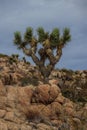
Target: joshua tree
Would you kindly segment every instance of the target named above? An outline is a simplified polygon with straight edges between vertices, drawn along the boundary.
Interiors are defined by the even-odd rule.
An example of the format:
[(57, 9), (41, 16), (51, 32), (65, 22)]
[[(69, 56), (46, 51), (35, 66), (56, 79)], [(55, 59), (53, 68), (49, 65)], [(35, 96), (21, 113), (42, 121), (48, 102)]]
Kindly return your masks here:
[[(30, 56), (33, 60), (36, 65), (41, 73), (45, 79), (49, 76), (51, 72), (54, 68), (56, 63), (59, 61), (62, 54), (62, 50), (65, 45), (66, 45), (68, 41), (69, 42), (71, 38), (70, 31), (68, 28), (66, 28), (63, 30), (63, 34), (61, 36), (58, 28), (55, 28), (51, 31), (53, 32), (47, 32), (41, 27), (40, 27), (36, 30), (37, 34), (38, 35), (34, 36), (33, 31), (34, 30), (30, 27), (29, 26), (26, 30), (25, 35), (24, 33), (24, 38), (22, 39), (20, 31), (19, 33), (18, 31), (14, 33), (14, 44), (19, 48), (17, 49), (22, 49), (25, 55)], [(46, 61), (48, 58), (49, 63), (47, 64), (46, 65)]]

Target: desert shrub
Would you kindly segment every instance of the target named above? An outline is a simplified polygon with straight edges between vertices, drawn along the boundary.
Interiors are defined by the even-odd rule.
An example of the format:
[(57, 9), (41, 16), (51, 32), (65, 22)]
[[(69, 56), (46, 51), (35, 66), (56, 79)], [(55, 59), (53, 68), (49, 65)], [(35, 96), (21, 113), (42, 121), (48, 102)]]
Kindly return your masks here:
[(66, 68), (62, 68), (64, 69), (61, 69), (61, 71), (67, 73), (65, 74), (70, 75), (73, 76), (71, 75), (75, 72), (74, 71), (70, 69), (68, 71)]
[(23, 77), (20, 81), (22, 86), (25, 86), (31, 84), (35, 86), (39, 85), (38, 84), (38, 79), (35, 77)]
[(9, 58), (9, 63), (12, 64), (15, 62), (16, 64), (16, 60), (12, 57)]
[(63, 91), (63, 96), (65, 96), (65, 97), (70, 99), (73, 100), (74, 100), (75, 96), (73, 91), (68, 90), (64, 90), (66, 91)]
[(39, 121), (41, 117), (39, 110), (37, 107), (38, 106), (33, 106), (33, 105), (27, 108), (24, 108), (23, 111), (26, 116), (27, 120), (30, 121), (34, 122), (35, 121)]
[(0, 69), (0, 73), (3, 69), (3, 68), (1, 65)]
[(30, 62), (28, 61), (26, 61), (26, 64), (30, 65)]
[(19, 55), (17, 54), (12, 54), (9, 58), (9, 62), (10, 64), (17, 63), (17, 62)]
[(3, 54), (0, 53), (0, 58), (9, 57), (7, 55)]

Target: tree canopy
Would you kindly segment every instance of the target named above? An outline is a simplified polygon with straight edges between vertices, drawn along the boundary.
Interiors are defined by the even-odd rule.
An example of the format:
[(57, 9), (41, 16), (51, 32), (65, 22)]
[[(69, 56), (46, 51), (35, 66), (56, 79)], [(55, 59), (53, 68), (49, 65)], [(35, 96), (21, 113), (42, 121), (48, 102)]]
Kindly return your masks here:
[[(14, 34), (14, 43), (17, 47), (19, 49), (23, 50), (24, 54), (31, 57), (36, 65), (43, 76), (45, 78), (47, 78), (50, 74), (53, 69), (54, 69), (55, 65), (60, 59), (62, 55), (62, 50), (64, 46), (65, 48), (65, 46), (71, 39), (70, 31), (69, 28), (64, 28), (63, 33), (61, 34), (59, 29), (57, 28), (55, 28), (50, 32), (45, 31), (43, 27), (39, 27), (36, 31), (37, 35), (35, 36), (34, 37), (34, 32), (32, 27), (28, 27), (25, 32), (23, 38), (20, 32), (18, 31), (17, 30)], [(45, 63), (48, 58), (49, 62), (47, 65)], [(38, 46), (41, 44), (40, 48), (38, 50)], [(35, 54), (38, 52), (39, 57)], [(54, 50), (56, 50), (56, 54), (54, 54)]]

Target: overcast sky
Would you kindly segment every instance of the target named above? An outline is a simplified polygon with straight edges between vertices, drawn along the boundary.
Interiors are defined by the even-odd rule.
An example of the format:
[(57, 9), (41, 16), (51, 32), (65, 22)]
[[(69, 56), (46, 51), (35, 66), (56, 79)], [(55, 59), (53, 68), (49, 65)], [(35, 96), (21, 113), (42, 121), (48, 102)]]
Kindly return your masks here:
[(17, 53), (23, 56), (23, 54), (22, 52), (17, 50), (13, 43), (14, 32), (18, 30), (22, 32), (23, 34), (26, 29), (26, 27), (31, 26), (35, 29), (39, 26), (41, 26), (45, 28), (45, 29), (49, 31), (53, 29), (55, 27), (57, 27), (62, 31), (64, 27), (69, 27), (71, 31), (72, 39), (72, 40), (63, 50), (63, 54), (61, 58), (59, 63), (57, 64), (57, 68), (64, 68), (77, 70), (81, 69), (82, 70), (87, 70), (87, 0), (0, 0), (0, 53), (4, 53), (10, 55), (14, 53)]

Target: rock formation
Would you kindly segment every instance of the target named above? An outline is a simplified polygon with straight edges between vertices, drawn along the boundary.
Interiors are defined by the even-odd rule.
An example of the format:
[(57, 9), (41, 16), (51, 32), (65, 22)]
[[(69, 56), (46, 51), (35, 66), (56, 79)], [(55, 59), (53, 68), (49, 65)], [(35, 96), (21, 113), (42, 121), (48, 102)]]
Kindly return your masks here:
[[(81, 71), (73, 72), (62, 70), (55, 71), (50, 75), (48, 83), (43, 84), (45, 83), (42, 82), (42, 78), (40, 74), (36, 68), (26, 63), (26, 65), (23, 61), (9, 62), (10, 58), (6, 57), (4, 58), (0, 58), (0, 130), (86, 130), (87, 128), (87, 101), (86, 103), (87, 88), (86, 84), (87, 80), (87, 71)], [(70, 91), (79, 92), (77, 91), (83, 92), (83, 91), (85, 87), (85, 94), (81, 96), (85, 98), (83, 102), (81, 101), (83, 100), (77, 101), (79, 100), (72, 101), (73, 98), (69, 96), (70, 97), (66, 96), (69, 94), (64, 95), (67, 90)], [(76, 77), (79, 77), (78, 83), (79, 86), (77, 86), (77, 81)], [(76, 97), (80, 95), (79, 93), (76, 96)], [(81, 85), (79, 83), (82, 82)], [(71, 88), (74, 87), (74, 89)]]
[(50, 85), (46, 84), (38, 85), (37, 87), (35, 86), (29, 85), (31, 86), (22, 87), (16, 86), (18, 87), (10, 86), (4, 86), (0, 81), (0, 130), (24, 130), (34, 130), (32, 129), (44, 130), (48, 129), (49, 130), (51, 129), (56, 130), (59, 128), (59, 129), (63, 130), (63, 128), (67, 130), (68, 129), (74, 130), (82, 128), (84, 124), (84, 130), (86, 130), (87, 126), (87, 104), (84, 105), (82, 109), (77, 107), (79, 106), (77, 105), (68, 99), (62, 96), (62, 95), (61, 91), (57, 85), (53, 84)]

